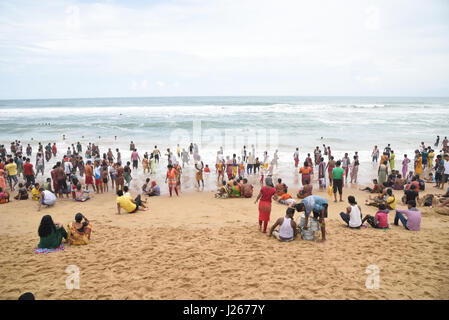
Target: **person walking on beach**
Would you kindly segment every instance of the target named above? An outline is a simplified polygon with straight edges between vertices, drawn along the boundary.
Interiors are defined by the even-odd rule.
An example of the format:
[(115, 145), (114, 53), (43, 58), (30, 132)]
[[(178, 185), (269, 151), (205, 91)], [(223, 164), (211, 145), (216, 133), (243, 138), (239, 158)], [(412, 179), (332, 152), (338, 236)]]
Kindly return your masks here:
[(185, 164), (189, 164), (189, 158), (190, 160), (189, 154), (183, 147), (181, 155), (182, 161), (182, 168), (186, 167), (185, 166)]
[(165, 182), (166, 183), (168, 182), (170, 197), (172, 197), (172, 190), (174, 189), (175, 192), (177, 196), (179, 196), (177, 188), (177, 182), (176, 178), (177, 172), (170, 163), (167, 167), (168, 170), (167, 171)]
[(378, 181), (379, 185), (383, 185), (384, 181), (385, 183), (388, 175), (388, 161), (386, 160), (384, 160), (382, 164), (380, 166), (378, 170)]
[(407, 174), (408, 170), (408, 166), (410, 162), (410, 160), (407, 156), (407, 154), (404, 154), (404, 158), (402, 162), (402, 176), (405, 178)]
[(135, 149), (135, 145), (133, 141), (131, 141), (130, 144), (130, 151), (133, 151)]
[(340, 202), (343, 202), (342, 198), (343, 178), (344, 171), (345, 170), (340, 167), (341, 163), (340, 160), (336, 162), (336, 167), (332, 169), (333, 190), (334, 196), (334, 202), (337, 202), (337, 191), (339, 192), (340, 200)]
[(265, 178), (265, 186), (262, 186), (258, 195), (254, 203), (256, 204), (260, 199), (259, 206), (259, 230), (262, 231), (262, 222), (263, 224), (263, 233), (266, 233), (268, 222), (270, 220), (271, 206), (273, 196), (276, 194), (276, 189), (275, 189), (271, 178)]
[(372, 153), (372, 162), (376, 162), (377, 164), (379, 155), (379, 149), (377, 148), (377, 144), (376, 147), (375, 145)]
[(353, 163), (350, 165), (351, 169), (350, 175), (351, 179), (350, 183), (357, 183), (358, 169), (360, 162), (359, 164), (358, 156), (354, 156), (353, 159)]
[(38, 153), (36, 159), (36, 177), (37, 177), (39, 172), (41, 172), (43, 176), (44, 175), (44, 171), (45, 163), (43, 158), (42, 153)]
[(295, 166), (297, 169), (299, 162), (299, 148), (296, 148), (296, 150), (293, 155)]
[(93, 173), (92, 162), (89, 160), (88, 160), (85, 167), (85, 182), (86, 188), (88, 191), (89, 185), (92, 185), (92, 188), (95, 193), (96, 190), (93, 179)]
[(129, 160), (124, 168), (124, 178), (128, 187), (130, 186), (130, 183), (132, 179), (131, 173), (132, 171), (130, 166), (131, 162), (130, 164)]
[(326, 166), (326, 168), (328, 171), (329, 184), (332, 185), (333, 185), (333, 176), (332, 172), (336, 165), (336, 163), (333, 156), (330, 156), (329, 160)]
[(153, 154), (156, 163), (159, 163), (160, 154), (161, 154), (159, 150), (156, 145), (154, 147)]
[(199, 160), (195, 165), (195, 169), (197, 170), (196, 175), (196, 180), (198, 184), (198, 189), (200, 186), (200, 181), (202, 184), (202, 186), (204, 190), (204, 185), (203, 174), (204, 164), (202, 160), (200, 158)]
[[(116, 192), (118, 192), (120, 190), (124, 191), (124, 169), (121, 164), (121, 162), (117, 162), (116, 165), (115, 171), (116, 175)], [(86, 173), (87, 175), (87, 170)]]
[(420, 153), (419, 150), (416, 150), (415, 153), (415, 160), (414, 164), (415, 174), (416, 175), (420, 176), (422, 173), (422, 158)]
[(437, 138), (434, 145), (436, 147), (438, 147), (440, 139), (440, 137), (441, 136), (437, 135)]
[(347, 179), (349, 171), (349, 167), (351, 163), (349, 158), (347, 153), (346, 152), (342, 160), (341, 161), (342, 165), (342, 169), (344, 169), (345, 181), (345, 183), (347, 183)]
[(131, 155), (131, 159), (133, 163), (133, 169), (138, 169), (138, 161), (140, 161), (141, 160), (139, 155), (137, 151), (137, 149), (133, 149), (133, 151)]

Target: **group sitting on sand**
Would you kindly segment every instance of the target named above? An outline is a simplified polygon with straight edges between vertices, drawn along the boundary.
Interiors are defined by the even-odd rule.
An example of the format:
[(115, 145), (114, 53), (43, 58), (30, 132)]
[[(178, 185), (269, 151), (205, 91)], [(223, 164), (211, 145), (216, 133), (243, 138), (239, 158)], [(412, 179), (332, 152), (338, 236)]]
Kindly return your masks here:
[(222, 182), (222, 186), (218, 189), (216, 195), (215, 193), (215, 198), (225, 199), (228, 198), (250, 198), (253, 196), (253, 192), (254, 186), (248, 183), (248, 179), (239, 177), (240, 178), (235, 179), (235, 177), (231, 175), (231, 179), (227, 182), (223, 180)]
[(90, 240), (92, 229), (92, 227), (88, 219), (82, 213), (77, 213), (74, 220), (67, 225), (67, 231), (64, 227), (62, 223), (55, 223), (50, 215), (46, 215), (42, 217), (38, 230), (38, 234), (40, 238), (40, 241), (37, 247), (39, 249), (56, 249), (61, 246), (64, 238), (67, 244), (74, 245), (87, 245)]

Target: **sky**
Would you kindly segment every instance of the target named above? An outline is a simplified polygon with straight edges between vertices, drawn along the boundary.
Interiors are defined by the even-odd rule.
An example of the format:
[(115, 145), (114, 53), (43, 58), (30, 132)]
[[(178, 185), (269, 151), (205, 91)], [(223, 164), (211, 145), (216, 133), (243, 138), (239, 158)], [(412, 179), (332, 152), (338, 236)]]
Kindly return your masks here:
[(96, 97), (269, 95), (322, 96), (449, 96), (449, 0), (342, 1), (324, 0), (311, 1), (293, 0), (171, 0), (145, 1), (141, 0), (111, 1), (66, 0), (48, 1), (0, 0), (0, 99), (69, 98)]

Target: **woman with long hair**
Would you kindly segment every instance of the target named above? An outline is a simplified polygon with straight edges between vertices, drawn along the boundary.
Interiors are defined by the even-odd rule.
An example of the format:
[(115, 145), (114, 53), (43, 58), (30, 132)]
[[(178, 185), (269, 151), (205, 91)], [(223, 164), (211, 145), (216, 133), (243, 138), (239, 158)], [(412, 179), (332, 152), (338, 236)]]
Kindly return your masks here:
[(38, 234), (40, 238), (40, 241), (37, 248), (57, 249), (62, 243), (62, 238), (67, 239), (68, 236), (66, 231), (61, 223), (54, 223), (52, 218), (49, 214), (42, 217), (40, 225), (38, 229)]

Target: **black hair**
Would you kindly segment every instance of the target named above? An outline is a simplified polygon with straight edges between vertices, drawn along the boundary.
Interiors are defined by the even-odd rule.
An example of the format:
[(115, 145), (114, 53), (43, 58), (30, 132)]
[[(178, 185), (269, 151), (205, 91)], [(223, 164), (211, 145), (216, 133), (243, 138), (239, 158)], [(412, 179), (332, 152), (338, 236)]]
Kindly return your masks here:
[(50, 215), (46, 215), (42, 217), (40, 225), (38, 229), (38, 235), (41, 237), (46, 237), (50, 235), (53, 231), (56, 231), (55, 225)]
[(386, 205), (382, 203), (380, 204), (379, 205), (379, 209), (381, 210), (385, 210), (386, 209)]
[(117, 194), (119, 197), (122, 196), (123, 196), (123, 191), (121, 190), (119, 190), (118, 189)]
[(416, 185), (411, 185), (410, 188), (412, 190), (416, 189)]
[(23, 293), (18, 299), (19, 300), (35, 300), (35, 296), (30, 292), (25, 292), (27, 293)]
[(289, 215), (291, 214), (293, 216), (295, 212), (295, 209), (291, 207), (288, 207), (286, 210), (286, 214)]
[(393, 194), (392, 189), (390, 188), (388, 189), (386, 190), (388, 191), (386, 191), (388, 195), (392, 196)]
[(407, 200), (407, 205), (410, 205), (412, 207), (416, 207), (416, 201), (414, 200), (409, 200), (408, 202)]
[(82, 221), (83, 217), (84, 216), (80, 213), (77, 213), (75, 216), (75, 220), (78, 224), (79, 223)]
[(349, 203), (353, 204), (357, 204), (357, 203), (354, 196), (348, 196), (348, 199)]
[(150, 182), (150, 178), (148, 178), (147, 177), (146, 182)]
[(304, 210), (305, 209), (305, 205), (303, 203), (299, 203), (294, 206), (294, 208), (297, 209), (295, 210), (299, 212)]
[(279, 177), (277, 181), (279, 182), (277, 183), (279, 183), (283, 182), (282, 181), (281, 177), (280, 179)]
[(336, 165), (337, 167), (341, 165), (341, 161), (339, 159), (336, 163)]
[(125, 191), (123, 192), (128, 192), (129, 190), (128, 186), (124, 186), (123, 190)]

